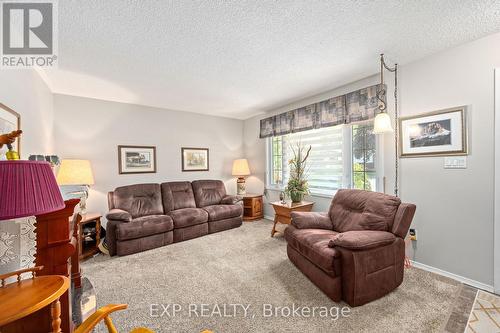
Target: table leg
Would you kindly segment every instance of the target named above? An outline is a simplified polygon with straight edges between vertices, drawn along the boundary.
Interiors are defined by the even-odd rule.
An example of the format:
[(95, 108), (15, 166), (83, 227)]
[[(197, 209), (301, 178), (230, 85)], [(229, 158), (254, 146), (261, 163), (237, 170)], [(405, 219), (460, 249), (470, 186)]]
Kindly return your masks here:
[(58, 297), (58, 299), (54, 301), (51, 305), (51, 319), (52, 333), (60, 333), (61, 331), (61, 321), (60, 317), (61, 313), (61, 306), (60, 302)]
[(278, 219), (277, 215), (275, 215), (273, 227), (271, 233), (271, 237), (273, 237), (276, 232), (276, 225), (278, 221)]

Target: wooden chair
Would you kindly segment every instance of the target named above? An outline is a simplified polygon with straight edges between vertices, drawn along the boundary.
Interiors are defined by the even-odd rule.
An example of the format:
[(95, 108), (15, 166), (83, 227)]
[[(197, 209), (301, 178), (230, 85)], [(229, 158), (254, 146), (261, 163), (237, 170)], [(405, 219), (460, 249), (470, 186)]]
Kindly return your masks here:
[(7, 284), (5, 283), (7, 279), (13, 276), (16, 276), (16, 282), (20, 282), (22, 274), (27, 273), (31, 273), (32, 278), (33, 280), (36, 276), (37, 272), (43, 269), (43, 266), (38, 266), (36, 267), (23, 269), (16, 271), (0, 275), (0, 287), (3, 287)]
[[(124, 310), (129, 306), (126, 304), (109, 304), (104, 306), (99, 309), (83, 322), (73, 333), (90, 333), (94, 329), (97, 324), (103, 320), (107, 327), (109, 333), (118, 333), (109, 315), (114, 312), (120, 310)], [(154, 332), (146, 328), (135, 328), (129, 333), (154, 333)]]

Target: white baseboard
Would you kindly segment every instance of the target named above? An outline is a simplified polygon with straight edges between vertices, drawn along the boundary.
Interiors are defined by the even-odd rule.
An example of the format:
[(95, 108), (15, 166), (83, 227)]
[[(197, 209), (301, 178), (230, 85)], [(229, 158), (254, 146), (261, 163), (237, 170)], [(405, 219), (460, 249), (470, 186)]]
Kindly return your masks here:
[(435, 267), (420, 263), (415, 261), (411, 261), (412, 266), (434, 273), (456, 280), (463, 283), (474, 287), (480, 289), (493, 293), (494, 289), (493, 286), (482, 283), (465, 277), (436, 268)]

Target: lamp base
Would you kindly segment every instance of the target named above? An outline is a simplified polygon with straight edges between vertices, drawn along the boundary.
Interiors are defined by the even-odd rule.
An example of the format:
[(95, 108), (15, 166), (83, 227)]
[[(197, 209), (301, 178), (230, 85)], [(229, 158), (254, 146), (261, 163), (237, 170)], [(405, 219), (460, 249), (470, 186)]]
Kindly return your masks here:
[(243, 177), (238, 177), (237, 182), (237, 195), (244, 195), (246, 193), (246, 189), (245, 178)]
[(80, 208), (80, 212), (78, 212), (82, 215), (85, 215), (87, 213), (86, 200), (86, 196), (82, 196), (80, 200), (79, 207)]

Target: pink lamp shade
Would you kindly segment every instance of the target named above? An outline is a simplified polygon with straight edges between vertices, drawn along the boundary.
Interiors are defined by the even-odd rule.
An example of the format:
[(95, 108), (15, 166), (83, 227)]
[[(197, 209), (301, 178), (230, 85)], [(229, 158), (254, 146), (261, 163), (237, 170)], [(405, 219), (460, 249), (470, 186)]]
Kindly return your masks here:
[(5, 220), (48, 213), (62, 209), (65, 206), (53, 172), (49, 163), (38, 161), (18, 161), (0, 161), (0, 221)]

